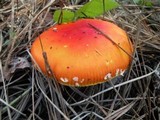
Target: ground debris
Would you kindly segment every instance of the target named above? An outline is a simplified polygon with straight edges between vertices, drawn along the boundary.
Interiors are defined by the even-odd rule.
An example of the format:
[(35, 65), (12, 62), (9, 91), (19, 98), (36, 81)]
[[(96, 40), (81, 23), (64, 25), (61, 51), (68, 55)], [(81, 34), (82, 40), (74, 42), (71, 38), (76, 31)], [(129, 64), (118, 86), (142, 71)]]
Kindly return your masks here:
[(25, 69), (30, 68), (30, 64), (28, 60), (24, 57), (15, 57), (17, 58), (13, 58), (10, 62), (8, 66), (9, 66), (8, 70), (4, 70), (4, 78), (7, 80), (9, 80), (13, 74), (17, 71), (21, 71)]
[(23, 69), (31, 67), (30, 66), (30, 65), (27, 59), (23, 57), (19, 57), (15, 58), (11, 61), (10, 66), (11, 64), (10, 72), (13, 73), (18, 69)]

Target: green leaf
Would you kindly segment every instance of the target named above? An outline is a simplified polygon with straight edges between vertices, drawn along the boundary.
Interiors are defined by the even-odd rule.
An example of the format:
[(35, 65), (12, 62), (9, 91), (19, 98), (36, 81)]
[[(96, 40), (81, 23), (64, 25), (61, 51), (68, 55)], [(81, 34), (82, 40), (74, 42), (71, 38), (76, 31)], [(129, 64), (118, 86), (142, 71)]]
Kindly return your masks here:
[(118, 7), (120, 5), (114, 0), (93, 0), (87, 3), (81, 8), (76, 12), (76, 18), (89, 17), (93, 17), (91, 18), (98, 16), (102, 14), (106, 11), (108, 11)]
[(108, 11), (118, 7), (120, 5), (114, 0), (91, 0), (91, 1), (85, 4), (85, 5), (75, 12), (75, 13), (69, 10), (56, 10), (54, 13), (53, 17), (54, 21), (58, 22), (59, 23), (69, 22), (75, 20), (79, 18), (89, 17), (93, 18), (97, 16), (101, 15), (106, 11)]
[(58, 23), (63, 23), (73, 21), (75, 16), (75, 13), (69, 10), (56, 10), (54, 13), (53, 17), (54, 18), (52, 19)]
[(150, 0), (134, 0), (134, 4), (135, 3), (139, 5), (149, 6), (149, 7), (153, 6), (153, 2)]

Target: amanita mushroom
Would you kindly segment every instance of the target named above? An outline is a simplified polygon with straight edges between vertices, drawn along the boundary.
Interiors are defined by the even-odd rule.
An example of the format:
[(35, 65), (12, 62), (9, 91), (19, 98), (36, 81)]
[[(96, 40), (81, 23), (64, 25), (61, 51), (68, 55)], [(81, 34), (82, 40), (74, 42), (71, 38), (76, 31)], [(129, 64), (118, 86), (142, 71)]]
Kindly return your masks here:
[(47, 61), (51, 70), (54, 74), (58, 82), (64, 85), (73, 86), (86, 86), (95, 85), (100, 83), (105, 82), (121, 74), (122, 75), (129, 65), (131, 60), (132, 60), (131, 56), (133, 51), (133, 47), (125, 31), (120, 28), (116, 25), (110, 22), (94, 19), (81, 19), (74, 22), (64, 24), (56, 25), (43, 32), (40, 36), (39, 35), (33, 43), (31, 49), (31, 53), (35, 61), (43, 73), (51, 77), (53, 76), (47, 73), (44, 56), (41, 53), (45, 52), (47, 56)]

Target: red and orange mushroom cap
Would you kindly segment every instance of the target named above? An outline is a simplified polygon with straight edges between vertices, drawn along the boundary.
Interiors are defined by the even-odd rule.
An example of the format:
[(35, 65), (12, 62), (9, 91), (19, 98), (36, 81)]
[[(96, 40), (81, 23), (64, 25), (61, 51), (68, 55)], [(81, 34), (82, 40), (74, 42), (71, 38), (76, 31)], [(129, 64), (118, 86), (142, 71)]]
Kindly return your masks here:
[[(65, 85), (72, 86), (88, 86), (93, 85), (107, 81), (123, 73), (128, 67), (130, 63), (133, 50), (132, 44), (128, 38), (126, 32), (113, 23), (101, 20), (93, 19), (81, 19), (74, 22), (58, 25), (56, 25), (43, 32), (40, 36), (39, 35), (33, 43), (31, 49), (31, 53), (34, 59), (44, 74), (48, 75), (47, 72), (45, 62), (43, 55), (42, 56), (43, 50), (46, 54), (48, 63), (58, 82)], [(100, 33), (102, 32), (110, 38), (109, 39)], [(95, 26), (98, 30), (94, 29)]]

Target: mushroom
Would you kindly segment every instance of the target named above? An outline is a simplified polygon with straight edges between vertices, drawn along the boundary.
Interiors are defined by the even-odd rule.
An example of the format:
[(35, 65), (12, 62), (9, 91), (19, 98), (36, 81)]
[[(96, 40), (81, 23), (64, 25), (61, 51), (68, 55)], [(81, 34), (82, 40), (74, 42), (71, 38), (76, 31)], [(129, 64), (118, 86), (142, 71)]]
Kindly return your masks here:
[(126, 33), (126, 32), (113, 23), (101, 20), (95, 19), (81, 19), (74, 22), (67, 23), (58, 25), (51, 27), (36, 38), (31, 47), (31, 54), (34, 60), (44, 74), (50, 77), (53, 77), (50, 73), (48, 74), (46, 67), (46, 61), (42, 53), (46, 53), (47, 61), (50, 69), (54, 74), (55, 77), (58, 82), (64, 85), (71, 86), (86, 86), (95, 85), (110, 80), (115, 77), (119, 75), (123, 75), (124, 72), (128, 67), (132, 59), (133, 46)]

